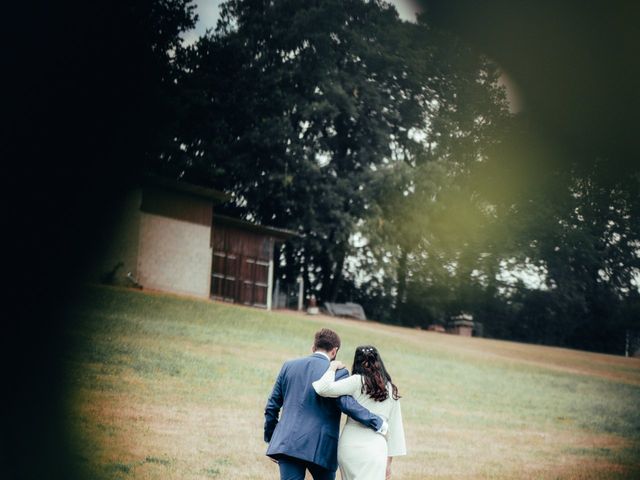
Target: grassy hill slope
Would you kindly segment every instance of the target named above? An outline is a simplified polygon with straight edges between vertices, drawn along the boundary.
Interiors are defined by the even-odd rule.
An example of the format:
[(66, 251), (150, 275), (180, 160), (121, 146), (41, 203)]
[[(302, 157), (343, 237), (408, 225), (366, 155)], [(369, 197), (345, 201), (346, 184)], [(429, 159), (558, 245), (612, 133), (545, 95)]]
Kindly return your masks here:
[(67, 416), (74, 462), (89, 478), (186, 479), (277, 479), (277, 467), (264, 456), (265, 445), (262, 440), (263, 408), (283, 360), (309, 354), (314, 332), (325, 325), (338, 331), (344, 341), (338, 357), (350, 366), (356, 345), (376, 344), (401, 394), (409, 455), (394, 461), (394, 479), (526, 478), (640, 478), (640, 360), (554, 348), (485, 339), (461, 337), (357, 321), (274, 312), (196, 300), (101, 287), (91, 287), (70, 314), (69, 343), (66, 356)]

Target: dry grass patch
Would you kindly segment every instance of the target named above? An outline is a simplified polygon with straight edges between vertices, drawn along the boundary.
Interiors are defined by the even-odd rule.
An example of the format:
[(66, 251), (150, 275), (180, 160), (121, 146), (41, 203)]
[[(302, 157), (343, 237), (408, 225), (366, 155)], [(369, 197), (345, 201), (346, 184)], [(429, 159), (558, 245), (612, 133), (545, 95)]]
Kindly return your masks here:
[(365, 322), (264, 311), (114, 289), (89, 288), (85, 304), (77, 307), (67, 363), (68, 393), (68, 422), (78, 465), (90, 479), (273, 479), (278, 468), (264, 456), (265, 445), (262, 439), (263, 409), (282, 361), (308, 353), (314, 332), (323, 325), (338, 329), (344, 342), (340, 357), (349, 364), (354, 346), (370, 342), (378, 346), (401, 391), (409, 455), (394, 462), (394, 479), (524, 479), (640, 478), (640, 413), (636, 405), (640, 404), (640, 360), (484, 339), (458, 337)]

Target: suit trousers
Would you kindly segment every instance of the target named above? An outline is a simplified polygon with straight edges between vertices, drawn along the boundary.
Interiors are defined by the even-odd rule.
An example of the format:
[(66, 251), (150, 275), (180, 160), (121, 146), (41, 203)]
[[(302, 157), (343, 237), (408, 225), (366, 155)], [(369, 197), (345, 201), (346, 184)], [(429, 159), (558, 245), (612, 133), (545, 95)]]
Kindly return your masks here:
[(309, 470), (314, 480), (335, 480), (336, 471), (328, 470), (316, 464), (306, 461), (283, 455), (277, 456), (280, 472), (280, 480), (304, 480), (305, 476), (305, 471)]

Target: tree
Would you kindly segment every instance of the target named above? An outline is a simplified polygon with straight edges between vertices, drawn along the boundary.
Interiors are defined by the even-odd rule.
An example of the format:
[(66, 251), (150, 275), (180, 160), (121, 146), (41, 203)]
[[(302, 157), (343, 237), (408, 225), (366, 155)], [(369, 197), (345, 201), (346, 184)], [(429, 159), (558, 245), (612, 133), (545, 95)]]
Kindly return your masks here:
[[(487, 255), (494, 247), (492, 233), (496, 225), (493, 205), (479, 195), (470, 183), (476, 164), (485, 160), (491, 148), (499, 141), (506, 122), (510, 121), (503, 89), (498, 83), (499, 70), (490, 61), (457, 43), (455, 39), (441, 34), (437, 37), (436, 60), (445, 81), (431, 103), (423, 150), (410, 161), (394, 164), (392, 181), (386, 179), (379, 185), (385, 201), (373, 217), (373, 223), (367, 232), (368, 237), (387, 247), (378, 249), (394, 258), (393, 269), (387, 273), (397, 279), (396, 317), (398, 321), (415, 324), (418, 317), (424, 326), (435, 321), (442, 323), (451, 314), (465, 309), (478, 286), (478, 279), (473, 276), (479, 266), (487, 267)], [(418, 310), (431, 311), (430, 315), (418, 314)]]
[(420, 44), (419, 27), (400, 21), (394, 8), (383, 1), (364, 2), (360, 0), (311, 2), (257, 2), (230, 0), (222, 5), (221, 19), (216, 32), (201, 39), (185, 56), (184, 86), (189, 95), (187, 116), (171, 137), (174, 146), (162, 155), (159, 168), (174, 175), (223, 187), (235, 196), (234, 210), (247, 218), (298, 231), (300, 238), (289, 243), (286, 252), (286, 274), (290, 279), (301, 271), (308, 286), (322, 300), (335, 300), (340, 292), (346, 259), (351, 250), (349, 240), (357, 225), (378, 200), (369, 187), (394, 157), (408, 158), (420, 148), (410, 132), (424, 125), (423, 107), (429, 99), (428, 49)]
[(529, 231), (527, 245), (521, 245), (523, 250), (543, 261), (547, 272), (548, 298), (553, 317), (548, 319), (548, 323), (555, 324), (556, 335), (552, 341), (556, 344), (615, 353), (622, 353), (624, 332), (634, 321), (624, 313), (639, 295), (638, 278), (640, 271), (640, 226), (637, 215), (639, 206), (639, 183), (637, 174), (622, 180), (609, 181), (601, 162), (595, 162), (590, 172), (569, 172), (562, 195), (555, 198), (551, 205), (548, 200), (537, 198), (538, 205), (546, 204), (544, 220), (530, 212), (520, 211), (530, 220), (537, 217), (540, 221), (535, 232)]

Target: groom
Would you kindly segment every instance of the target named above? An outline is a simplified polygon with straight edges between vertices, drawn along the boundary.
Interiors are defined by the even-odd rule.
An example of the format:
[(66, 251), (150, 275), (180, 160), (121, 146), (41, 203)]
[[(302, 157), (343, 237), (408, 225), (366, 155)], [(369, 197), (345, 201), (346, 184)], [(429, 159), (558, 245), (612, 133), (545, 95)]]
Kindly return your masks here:
[[(323, 329), (316, 333), (311, 356), (285, 362), (277, 378), (265, 409), (264, 439), (269, 445), (266, 454), (279, 464), (281, 480), (303, 480), (307, 469), (315, 480), (334, 480), (337, 468), (337, 447), (341, 411), (357, 421), (381, 434), (385, 433), (387, 425), (381, 418), (373, 414), (359, 404), (350, 396), (343, 396), (336, 399), (324, 398), (317, 395), (311, 384), (323, 375), (329, 366), (330, 361), (334, 360), (340, 347), (340, 338), (333, 330)], [(346, 369), (336, 371), (336, 380), (347, 377), (348, 373)], [(279, 417), (281, 408), (283, 414)]]

